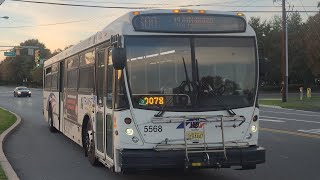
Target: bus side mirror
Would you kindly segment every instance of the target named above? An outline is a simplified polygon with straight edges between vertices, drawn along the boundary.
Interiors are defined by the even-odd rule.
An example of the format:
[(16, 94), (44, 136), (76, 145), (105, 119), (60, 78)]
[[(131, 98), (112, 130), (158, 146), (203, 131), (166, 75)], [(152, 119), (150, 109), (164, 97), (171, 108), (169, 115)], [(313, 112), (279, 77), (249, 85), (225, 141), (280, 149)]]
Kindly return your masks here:
[(113, 65), (114, 69), (119, 70), (125, 69), (124, 68), (127, 60), (126, 56), (126, 52), (125, 48), (112, 48), (112, 57)]

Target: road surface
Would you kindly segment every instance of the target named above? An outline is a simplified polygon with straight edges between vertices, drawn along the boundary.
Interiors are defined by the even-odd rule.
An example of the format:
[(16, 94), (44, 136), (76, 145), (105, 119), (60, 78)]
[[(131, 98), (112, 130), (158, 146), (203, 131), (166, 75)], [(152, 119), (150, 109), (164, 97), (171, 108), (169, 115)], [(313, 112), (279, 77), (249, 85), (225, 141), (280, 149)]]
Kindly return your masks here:
[(42, 94), (41, 90), (33, 90), (32, 98), (13, 98), (12, 88), (0, 87), (0, 106), (8, 109), (19, 114), (22, 118), (22, 123), (15, 133), (10, 136), (5, 146), (5, 153), (19, 176), (22, 180), (84, 180), (91, 179), (98, 180), (102, 179), (117, 180), (125, 179), (134, 180), (158, 180), (162, 179), (175, 180), (179, 179), (192, 180), (198, 179), (205, 180), (235, 180), (240, 179), (253, 180), (288, 179), (292, 180), (311, 179), (320, 179), (319, 165), (320, 159), (320, 113), (267, 108), (261, 108), (260, 121), (261, 130), (260, 133), (260, 145), (267, 149), (267, 162), (262, 165), (258, 165), (256, 170), (245, 170), (247, 171), (234, 170), (238, 168), (216, 170), (212, 169), (198, 170), (188, 174), (178, 171), (150, 171), (142, 173), (123, 175), (114, 174), (103, 167), (92, 167), (84, 156), (82, 148), (70, 140), (60, 133), (53, 134), (49, 132), (47, 125), (44, 121), (42, 115)]

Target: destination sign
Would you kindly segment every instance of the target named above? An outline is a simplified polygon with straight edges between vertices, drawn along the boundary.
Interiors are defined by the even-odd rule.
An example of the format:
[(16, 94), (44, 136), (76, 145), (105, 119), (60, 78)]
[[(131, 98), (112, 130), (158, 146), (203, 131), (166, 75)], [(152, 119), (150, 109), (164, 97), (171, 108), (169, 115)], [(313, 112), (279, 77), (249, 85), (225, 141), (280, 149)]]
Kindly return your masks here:
[(206, 14), (142, 14), (134, 17), (132, 21), (135, 31), (152, 32), (157, 32), (180, 33), (228, 33), (245, 32), (246, 28), (246, 23), (245, 19), (239, 16), (228, 15)]

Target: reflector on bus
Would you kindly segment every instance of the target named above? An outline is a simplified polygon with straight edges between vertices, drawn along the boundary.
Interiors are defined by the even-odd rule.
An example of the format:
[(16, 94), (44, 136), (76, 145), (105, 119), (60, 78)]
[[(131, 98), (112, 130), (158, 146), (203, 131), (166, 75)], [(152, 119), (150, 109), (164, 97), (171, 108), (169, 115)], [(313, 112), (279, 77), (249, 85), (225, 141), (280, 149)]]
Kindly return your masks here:
[(132, 21), (135, 31), (148, 32), (155, 32), (178, 33), (234, 33), (245, 32), (247, 23), (243, 17), (235, 15), (208, 14), (190, 13), (173, 13), (169, 14), (159, 13), (152, 14), (141, 14), (134, 17)]

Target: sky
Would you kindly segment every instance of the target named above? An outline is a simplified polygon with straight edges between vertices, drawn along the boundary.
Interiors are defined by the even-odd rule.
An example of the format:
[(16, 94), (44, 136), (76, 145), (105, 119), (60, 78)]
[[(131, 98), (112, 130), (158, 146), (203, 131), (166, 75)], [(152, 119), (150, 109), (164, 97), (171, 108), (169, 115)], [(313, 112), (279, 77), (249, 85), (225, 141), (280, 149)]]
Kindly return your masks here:
[[(73, 45), (101, 30), (116, 18), (131, 10), (125, 9), (111, 9), (97, 8), (75, 7), (28, 3), (8, 0), (5, 0), (0, 7), (0, 17), (8, 16), (9, 19), (0, 18), (0, 46), (16, 46), (28, 39), (36, 39), (45, 44), (47, 48), (53, 51), (58, 48), (62, 49), (69, 45)], [(180, 5), (201, 4), (214, 4), (210, 6), (193, 7), (189, 9), (206, 9), (222, 11), (236, 11), (259, 10), (281, 10), (280, 4), (272, 2), (278, 0), (178, 0), (90, 0), (32, 0), (36, 1), (90, 5), (109, 6), (149, 7), (168, 7), (172, 9)], [(318, 0), (287, 0), (288, 4), (295, 5), (294, 10), (303, 10), (302, 4), (308, 10), (319, 10), (316, 8)], [(245, 13), (248, 19), (252, 16), (258, 16), (264, 19), (268, 20), (277, 13)], [(312, 15), (314, 13), (302, 13), (303, 19), (307, 19), (308, 15)], [(0, 53), (0, 62), (4, 59), (2, 51)], [(0, 47), (0, 50), (9, 49)], [(119, 4), (121, 3), (132, 3), (130, 4)], [(256, 7), (258, 6), (269, 6), (267, 7)]]

